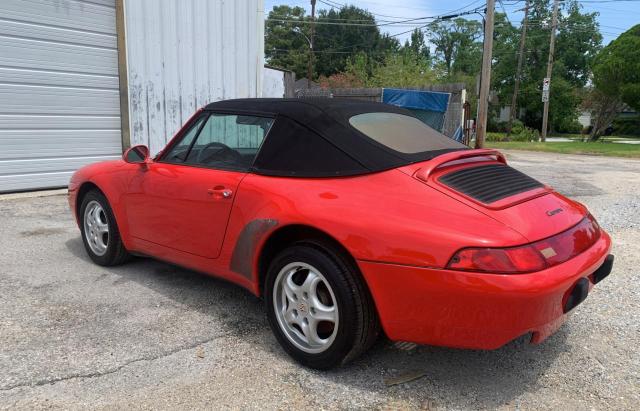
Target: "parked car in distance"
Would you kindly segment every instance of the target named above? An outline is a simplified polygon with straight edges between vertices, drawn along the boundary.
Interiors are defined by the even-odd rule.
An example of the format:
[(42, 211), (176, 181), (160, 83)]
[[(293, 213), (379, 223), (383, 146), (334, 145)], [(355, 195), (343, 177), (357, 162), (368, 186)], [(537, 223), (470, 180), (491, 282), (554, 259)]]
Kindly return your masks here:
[(507, 165), (504, 155), (494, 150), (473, 150), (433, 130), (401, 108), (378, 103), (331, 99), (245, 99), (215, 102), (196, 112), (165, 148), (152, 159), (146, 146), (135, 146), (125, 152), (122, 159), (85, 166), (74, 174), (69, 185), (69, 204), (79, 226), (88, 256), (98, 264), (108, 266), (123, 263), (132, 255), (147, 255), (234, 282), (264, 299), (268, 319), (278, 341), (291, 356), (306, 366), (324, 370), (350, 361), (369, 348), (382, 330), (390, 340), (473, 349), (495, 349), (527, 333), (536, 344), (555, 332), (567, 316), (612, 269), (611, 239), (585, 207)]

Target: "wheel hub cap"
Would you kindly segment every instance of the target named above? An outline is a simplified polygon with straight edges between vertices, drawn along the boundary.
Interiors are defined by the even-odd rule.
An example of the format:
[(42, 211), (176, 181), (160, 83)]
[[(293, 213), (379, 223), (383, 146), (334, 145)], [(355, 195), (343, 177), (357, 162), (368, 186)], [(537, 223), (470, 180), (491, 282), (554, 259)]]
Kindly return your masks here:
[(297, 308), (300, 313), (306, 315), (308, 311), (307, 308), (307, 306), (303, 303), (299, 303)]
[(92, 201), (86, 206), (84, 214), (84, 232), (85, 238), (89, 247), (94, 254), (101, 256), (106, 253), (109, 241), (109, 226), (105, 211), (99, 203), (96, 200)]
[(278, 323), (288, 340), (301, 350), (310, 353), (320, 353), (329, 348), (335, 339), (338, 330), (339, 320), (339, 312), (334, 293), (324, 275), (314, 267), (305, 263), (297, 262), (286, 265), (279, 273), (274, 284), (273, 295), (273, 303)]

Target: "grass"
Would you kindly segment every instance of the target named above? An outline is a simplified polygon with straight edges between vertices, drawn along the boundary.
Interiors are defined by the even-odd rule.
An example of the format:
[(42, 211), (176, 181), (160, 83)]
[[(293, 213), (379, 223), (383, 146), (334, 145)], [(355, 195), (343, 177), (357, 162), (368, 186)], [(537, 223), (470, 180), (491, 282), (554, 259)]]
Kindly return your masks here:
[(615, 157), (640, 158), (640, 145), (615, 143), (587, 142), (574, 141), (572, 142), (505, 142), (487, 141), (486, 146), (490, 148), (535, 151), (550, 152), (568, 154), (584, 154), (608, 156)]
[[(606, 136), (601, 137), (599, 141), (608, 141), (631, 140), (639, 140), (640, 136), (616, 135)], [(553, 138), (565, 138), (578, 141), (582, 140), (586, 138), (586, 136), (581, 134), (563, 133), (556, 133), (547, 136)], [(502, 132), (487, 132), (488, 137), (492, 138), (497, 141), (506, 137), (506, 133)]]

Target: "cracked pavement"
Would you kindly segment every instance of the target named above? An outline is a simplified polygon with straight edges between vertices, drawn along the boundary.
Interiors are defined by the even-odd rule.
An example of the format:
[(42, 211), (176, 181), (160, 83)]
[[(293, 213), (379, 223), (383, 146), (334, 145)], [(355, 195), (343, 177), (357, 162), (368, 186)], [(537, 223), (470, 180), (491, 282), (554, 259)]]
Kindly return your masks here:
[[(640, 282), (637, 268), (640, 264), (640, 160), (511, 151), (508, 155), (511, 164), (587, 205), (614, 238), (616, 261), (612, 275), (596, 287), (557, 333), (541, 345), (531, 346), (523, 338), (491, 352), (422, 347), (405, 352), (382, 338), (372, 350), (353, 363), (328, 373), (301, 368), (283, 353), (269, 330), (261, 301), (237, 286), (155, 260), (139, 258), (124, 266), (109, 268), (95, 266), (87, 257), (63, 195), (17, 198), (0, 195), (0, 409), (162, 408), (183, 409), (238, 408), (261, 409), (318, 408), (449, 409), (557, 409), (633, 409), (640, 403)], [(418, 371), (425, 377), (387, 388), (383, 379)]]

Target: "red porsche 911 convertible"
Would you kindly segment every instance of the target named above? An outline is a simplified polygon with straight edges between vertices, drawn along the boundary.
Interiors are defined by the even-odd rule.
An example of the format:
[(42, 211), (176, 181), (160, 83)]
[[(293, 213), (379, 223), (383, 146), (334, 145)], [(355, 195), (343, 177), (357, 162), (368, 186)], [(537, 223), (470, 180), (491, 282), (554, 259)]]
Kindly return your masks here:
[(507, 165), (504, 155), (494, 150), (473, 150), (431, 129), (404, 109), (379, 103), (338, 100), (243, 99), (215, 102), (198, 111), (153, 160), (146, 146), (133, 146), (120, 160), (97, 163), (76, 171), (69, 184), (69, 202), (91, 260), (105, 266), (123, 263), (132, 255), (150, 256), (237, 283), (265, 300), (268, 318), (276, 338), (292, 357), (309, 367), (324, 369), (345, 363), (369, 348), (382, 329), (390, 340), (473, 349), (494, 349), (528, 333), (533, 343), (541, 342), (559, 328), (568, 312), (585, 299), (592, 287), (612, 271), (611, 240), (585, 207)]

